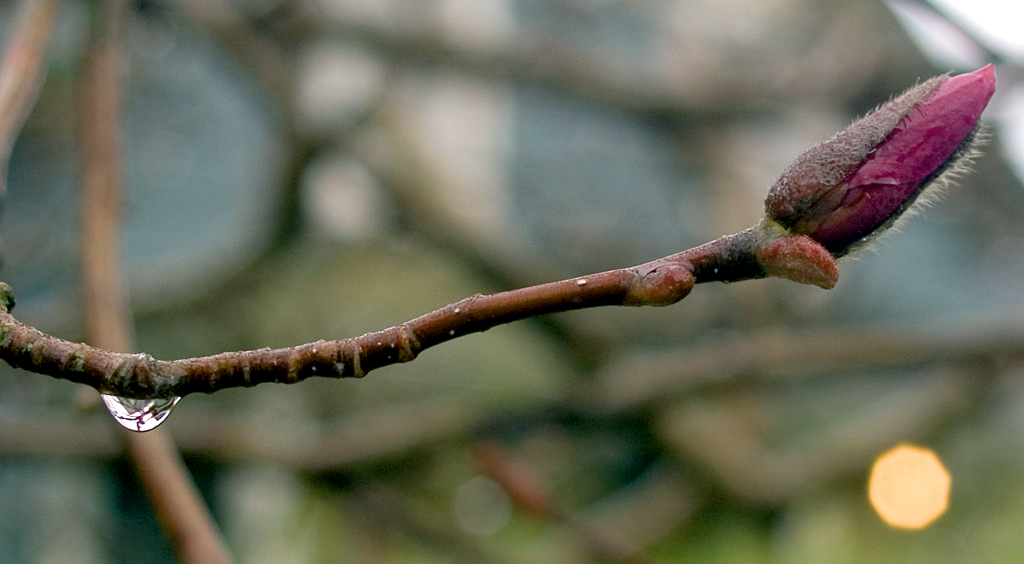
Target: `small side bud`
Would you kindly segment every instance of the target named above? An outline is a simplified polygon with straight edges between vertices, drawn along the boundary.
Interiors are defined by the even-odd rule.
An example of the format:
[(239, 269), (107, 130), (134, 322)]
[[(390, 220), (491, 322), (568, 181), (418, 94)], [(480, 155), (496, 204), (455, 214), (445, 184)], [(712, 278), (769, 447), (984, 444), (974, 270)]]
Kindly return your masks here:
[(686, 297), (694, 287), (695, 279), (691, 270), (683, 265), (656, 261), (637, 268), (637, 277), (628, 289), (622, 304), (628, 306), (666, 306), (674, 304)]
[(839, 269), (831, 253), (816, 241), (805, 235), (793, 235), (770, 240), (759, 247), (757, 251), (757, 259), (763, 268), (767, 276), (783, 278), (799, 283), (815, 285), (824, 289), (832, 289), (838, 281)]
[(989, 65), (977, 71), (952, 77), (939, 76), (912, 88), (836, 135), (800, 155), (785, 171), (770, 191), (766, 200), (766, 216), (787, 230), (789, 234), (807, 235), (837, 257), (844, 255), (888, 227), (913, 204), (924, 190), (971, 152), (981, 115), (994, 92), (996, 80), (994, 67)]

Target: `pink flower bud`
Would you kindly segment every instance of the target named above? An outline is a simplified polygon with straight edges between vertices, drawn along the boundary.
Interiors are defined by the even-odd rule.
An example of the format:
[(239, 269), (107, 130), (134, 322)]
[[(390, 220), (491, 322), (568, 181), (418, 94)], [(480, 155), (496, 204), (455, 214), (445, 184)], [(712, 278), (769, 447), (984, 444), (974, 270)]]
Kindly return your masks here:
[(952, 77), (939, 76), (912, 88), (836, 135), (803, 153), (786, 169), (770, 191), (766, 200), (766, 215), (793, 234), (808, 235), (837, 257), (844, 255), (859, 244), (888, 227), (911, 206), (923, 190), (970, 153), (981, 114), (995, 90), (995, 70), (991, 64), (977, 71)]

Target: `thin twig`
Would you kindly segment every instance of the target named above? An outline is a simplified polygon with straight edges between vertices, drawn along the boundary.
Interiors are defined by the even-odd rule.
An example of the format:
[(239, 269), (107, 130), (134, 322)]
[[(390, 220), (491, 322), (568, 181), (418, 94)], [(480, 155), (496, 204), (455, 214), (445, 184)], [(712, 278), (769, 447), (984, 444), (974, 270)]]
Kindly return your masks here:
[(121, 353), (55, 338), (19, 322), (8, 313), (14, 301), (9, 286), (0, 282), (0, 357), (13, 366), (91, 386), (102, 392), (130, 398), (180, 397), (195, 392), (209, 393), (232, 387), (249, 387), (268, 382), (296, 383), (310, 377), (361, 377), (373, 369), (413, 360), (422, 350), (459, 337), (533, 316), (600, 306), (663, 306), (675, 303), (687, 296), (695, 283), (714, 281), (737, 281), (768, 276), (755, 256), (763, 231), (749, 229), (680, 253), (636, 266), (488, 295), (475, 295), (388, 329), (344, 340), (318, 341), (288, 348), (241, 351), (173, 361), (159, 361), (146, 354)]
[[(94, 343), (107, 349), (127, 351), (132, 349), (131, 318), (121, 267), (121, 203), (124, 186), (120, 118), (123, 59), (121, 45), (128, 7), (126, 0), (109, 0), (104, 3), (101, 21), (97, 22), (86, 64), (83, 110), (83, 151), (85, 155), (82, 209), (83, 237), (83, 276), (88, 334)], [(232, 560), (170, 436), (162, 429), (139, 435), (122, 429), (125, 448), (170, 542), (183, 562), (194, 564), (225, 564)]]

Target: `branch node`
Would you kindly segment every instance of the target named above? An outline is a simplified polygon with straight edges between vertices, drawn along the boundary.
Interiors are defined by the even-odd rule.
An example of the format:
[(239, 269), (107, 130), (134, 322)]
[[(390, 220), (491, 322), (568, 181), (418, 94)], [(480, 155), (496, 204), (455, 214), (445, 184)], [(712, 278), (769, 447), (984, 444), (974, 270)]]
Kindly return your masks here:
[(366, 374), (361, 365), (361, 357), (363, 353), (362, 347), (360, 346), (358, 342), (353, 342), (351, 349), (351, 362), (352, 376), (355, 378), (363, 378)]
[(413, 329), (407, 324), (403, 324), (398, 327), (399, 331), (398, 336), (399, 345), (398, 358), (400, 362), (409, 362), (415, 359), (421, 347), (420, 343)]
[(686, 297), (693, 288), (695, 281), (691, 267), (687, 264), (673, 262), (656, 261), (634, 268), (635, 275), (627, 290), (623, 305), (632, 306), (667, 306), (675, 303)]

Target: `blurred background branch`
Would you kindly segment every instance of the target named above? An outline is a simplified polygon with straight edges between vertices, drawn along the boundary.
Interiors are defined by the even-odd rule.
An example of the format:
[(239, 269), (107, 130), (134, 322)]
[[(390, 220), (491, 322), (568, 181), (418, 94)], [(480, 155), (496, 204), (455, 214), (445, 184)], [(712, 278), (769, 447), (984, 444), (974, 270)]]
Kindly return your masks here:
[(61, 3), (57, 0), (20, 1), (8, 37), (5, 42), (3, 59), (0, 63), (0, 196), (6, 191), (7, 167), (13, 145), (22, 125), (32, 108), (40, 86), (45, 76), (45, 62), (55, 16)]
[[(121, 222), (125, 189), (121, 120), (124, 59), (124, 36), (130, 4), (123, 0), (106, 0), (94, 22), (85, 63), (81, 112), (83, 160), (82, 217), (82, 259), (86, 332), (90, 344), (109, 350), (127, 352), (133, 349), (131, 312), (123, 279)], [(125, 454), (131, 461), (159, 522), (180, 560), (192, 564), (225, 564), (233, 561), (170, 436), (160, 428), (145, 434), (119, 429)]]

